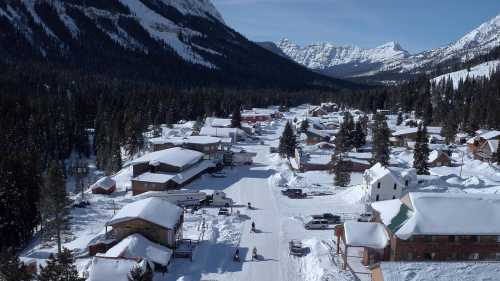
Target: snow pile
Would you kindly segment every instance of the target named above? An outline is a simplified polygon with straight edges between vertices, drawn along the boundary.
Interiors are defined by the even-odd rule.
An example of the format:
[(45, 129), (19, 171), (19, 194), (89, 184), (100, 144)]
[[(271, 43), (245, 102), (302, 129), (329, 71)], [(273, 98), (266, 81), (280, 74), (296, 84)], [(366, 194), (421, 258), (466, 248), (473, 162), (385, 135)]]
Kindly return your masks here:
[(458, 281), (476, 281), (480, 280), (484, 281), (489, 280), (498, 280), (500, 273), (500, 267), (498, 263), (490, 262), (405, 262), (381, 262), (380, 267), (385, 281), (400, 281), (405, 280), (410, 281)]
[(362, 185), (356, 185), (342, 192), (340, 195), (342, 199), (351, 204), (356, 204), (365, 202), (366, 194), (367, 194)]

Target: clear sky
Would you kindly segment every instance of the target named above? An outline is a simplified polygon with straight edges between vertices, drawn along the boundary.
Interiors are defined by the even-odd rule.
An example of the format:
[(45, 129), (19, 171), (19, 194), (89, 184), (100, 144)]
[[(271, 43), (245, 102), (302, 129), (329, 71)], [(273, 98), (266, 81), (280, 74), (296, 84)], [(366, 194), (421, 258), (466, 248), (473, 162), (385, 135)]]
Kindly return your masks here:
[(250, 39), (256, 41), (277, 41), (284, 37), (288, 38), (302, 45), (320, 41), (327, 41), (342, 45), (355, 45), (366, 48), (375, 47), (389, 41), (397, 41), (406, 49), (412, 53), (445, 45), (458, 39), (479, 25), (500, 13), (500, 0), (212, 0), (225, 19), (226, 23)]

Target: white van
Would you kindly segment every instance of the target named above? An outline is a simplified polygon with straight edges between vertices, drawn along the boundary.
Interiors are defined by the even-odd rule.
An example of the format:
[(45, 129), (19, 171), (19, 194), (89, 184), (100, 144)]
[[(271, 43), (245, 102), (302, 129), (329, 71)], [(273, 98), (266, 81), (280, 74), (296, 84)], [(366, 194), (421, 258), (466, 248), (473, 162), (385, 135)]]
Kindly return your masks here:
[(326, 229), (329, 227), (329, 223), (328, 220), (324, 219), (312, 219), (304, 225), (305, 228), (309, 230), (314, 229)]

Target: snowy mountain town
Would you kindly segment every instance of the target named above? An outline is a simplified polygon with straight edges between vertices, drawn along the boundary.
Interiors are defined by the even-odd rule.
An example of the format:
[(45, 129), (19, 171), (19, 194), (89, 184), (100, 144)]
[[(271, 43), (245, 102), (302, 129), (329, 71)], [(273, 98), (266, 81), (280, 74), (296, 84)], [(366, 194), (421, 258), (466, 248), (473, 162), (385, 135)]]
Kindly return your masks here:
[[(307, 1), (150, 0), (23, 0), (0, 2), (0, 212), (0, 281), (467, 281), (500, 281), (500, 30), (499, 2), (486, 0), (485, 9), (471, 11), (469, 4), (442, 0), (431, 13), (420, 4), (368, 3), (329, 1), (312, 5)], [(463, 12), (445, 18), (437, 12), (452, 5)], [(429, 23), (442, 20), (444, 30), (428, 29)], [(360, 15), (358, 11), (370, 11), (370, 16)]]

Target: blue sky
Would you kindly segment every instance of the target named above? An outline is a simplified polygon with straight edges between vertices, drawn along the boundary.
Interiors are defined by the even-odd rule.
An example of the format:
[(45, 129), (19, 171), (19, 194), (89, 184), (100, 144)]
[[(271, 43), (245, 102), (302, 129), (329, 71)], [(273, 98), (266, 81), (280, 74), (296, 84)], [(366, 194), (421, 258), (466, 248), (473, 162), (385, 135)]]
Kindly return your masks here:
[(302, 45), (314, 42), (325, 41), (343, 45), (355, 45), (367, 48), (377, 46), (389, 41), (397, 41), (406, 49), (411, 52), (416, 52), (445, 45), (456, 40), (480, 24), (500, 14), (500, 0), (339, 0), (212, 0), (225, 19), (226, 23), (250, 39), (256, 41), (276, 41), (284, 37), (288, 38)]

